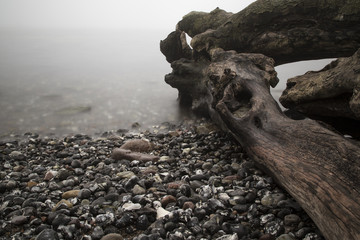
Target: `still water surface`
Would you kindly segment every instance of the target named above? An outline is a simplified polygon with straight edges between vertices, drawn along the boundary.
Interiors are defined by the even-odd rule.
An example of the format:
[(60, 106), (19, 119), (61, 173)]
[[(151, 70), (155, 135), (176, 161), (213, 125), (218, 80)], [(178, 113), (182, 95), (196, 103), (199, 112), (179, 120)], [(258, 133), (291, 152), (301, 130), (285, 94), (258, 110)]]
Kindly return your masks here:
[[(52, 133), (59, 135), (64, 135), (72, 133), (80, 133), (93, 134), (123, 128), (130, 128), (133, 123), (137, 122), (144, 128), (164, 122), (177, 122), (185, 117), (179, 110), (177, 106), (177, 90), (173, 89), (163, 81), (164, 75), (170, 72), (171, 68), (159, 50), (159, 41), (165, 38), (167, 33), (159, 31), (111, 30), (43, 30), (0, 30), (0, 138), (12, 134), (22, 134), (26, 132), (36, 132), (44, 135)], [(329, 60), (324, 61), (280, 66), (277, 69), (281, 83), (273, 93), (277, 99), (284, 88), (287, 78), (301, 74), (311, 69), (316, 70), (322, 68)]]

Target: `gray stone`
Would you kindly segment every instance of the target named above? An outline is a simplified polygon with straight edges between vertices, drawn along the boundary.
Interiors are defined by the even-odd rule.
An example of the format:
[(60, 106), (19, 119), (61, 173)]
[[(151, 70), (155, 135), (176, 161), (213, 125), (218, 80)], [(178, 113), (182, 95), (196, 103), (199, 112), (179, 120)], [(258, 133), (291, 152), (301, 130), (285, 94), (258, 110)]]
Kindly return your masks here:
[(137, 184), (133, 187), (132, 192), (134, 195), (138, 195), (145, 194), (146, 192), (146, 190), (142, 187)]
[(92, 194), (90, 190), (88, 189), (83, 189), (79, 191), (78, 197), (81, 199), (86, 199), (90, 198), (91, 194)]
[(115, 233), (112, 233), (108, 234), (102, 237), (101, 240), (123, 240), (123, 239), (122, 235)]
[(277, 240), (294, 240), (296, 239), (291, 236), (292, 235), (287, 234), (284, 234), (280, 235), (280, 236), (275, 239)]
[(15, 225), (20, 225), (24, 224), (28, 222), (28, 217), (26, 216), (15, 216), (11, 219), (11, 223)]
[(57, 232), (52, 229), (45, 229), (39, 233), (36, 237), (35, 240), (59, 240), (59, 238), (57, 234)]
[(292, 214), (288, 215), (287, 214), (284, 218), (284, 225), (287, 226), (296, 226), (300, 223), (301, 219), (298, 215)]
[(101, 239), (104, 235), (104, 231), (103, 230), (100, 226), (96, 226), (93, 231), (91, 235), (92, 239), (97, 240)]

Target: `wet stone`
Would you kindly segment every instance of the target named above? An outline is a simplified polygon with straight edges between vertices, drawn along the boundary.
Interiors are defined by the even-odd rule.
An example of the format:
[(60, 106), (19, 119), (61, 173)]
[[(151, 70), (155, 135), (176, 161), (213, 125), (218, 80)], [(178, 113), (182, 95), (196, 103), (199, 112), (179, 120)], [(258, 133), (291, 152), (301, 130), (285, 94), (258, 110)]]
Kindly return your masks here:
[(79, 191), (78, 196), (80, 199), (86, 199), (90, 198), (90, 197), (92, 194), (90, 190), (88, 189), (83, 189)]
[(100, 226), (96, 226), (93, 231), (91, 235), (91, 238), (96, 240), (100, 240), (104, 235), (104, 231), (103, 230)]
[(65, 191), (62, 195), (62, 198), (65, 199), (73, 198), (78, 196), (80, 191), (81, 190), (71, 190), (66, 192)]
[(21, 225), (27, 223), (29, 218), (26, 216), (15, 216), (11, 219), (11, 223), (15, 225)]
[(296, 239), (291, 236), (292, 235), (287, 234), (284, 234), (280, 235), (280, 236), (275, 239), (277, 240), (294, 240)]
[(297, 226), (300, 222), (301, 221), (300, 217), (294, 214), (289, 214), (291, 215), (286, 215), (284, 218), (284, 225), (289, 226)]
[(110, 233), (106, 235), (101, 238), (101, 240), (123, 240), (123, 239), (122, 235), (115, 233)]
[(140, 215), (137, 220), (136, 223), (136, 225), (137, 229), (142, 230), (146, 230), (150, 224), (149, 220), (147, 216), (148, 215)]
[(52, 227), (53, 225), (54, 229), (56, 229), (61, 225), (65, 225), (70, 222), (71, 218), (68, 216), (64, 214), (60, 213), (59, 215), (58, 213), (52, 222)]
[(282, 222), (278, 219), (276, 219), (273, 221), (267, 222), (265, 226), (265, 233), (268, 233), (274, 236), (279, 236), (284, 230)]
[(75, 159), (75, 161), (74, 159), (71, 163), (71, 167), (76, 168), (81, 168), (82, 164), (81, 165), (81, 161)]
[(57, 232), (51, 229), (45, 229), (39, 233), (36, 237), (35, 240), (59, 240), (59, 238)]
[(145, 194), (146, 192), (146, 190), (142, 187), (137, 184), (133, 187), (132, 192), (134, 195), (138, 195)]

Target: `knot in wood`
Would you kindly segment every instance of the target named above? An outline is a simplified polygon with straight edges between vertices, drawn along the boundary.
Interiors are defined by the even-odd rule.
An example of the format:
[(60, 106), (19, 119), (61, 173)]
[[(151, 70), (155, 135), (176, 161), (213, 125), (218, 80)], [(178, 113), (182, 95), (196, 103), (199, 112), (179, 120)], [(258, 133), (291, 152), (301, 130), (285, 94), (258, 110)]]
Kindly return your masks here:
[(224, 69), (224, 74), (228, 80), (229, 78), (230, 80), (235, 78), (236, 77), (236, 73), (230, 69), (229, 68), (225, 68), (227, 69)]
[(213, 83), (217, 83), (219, 81), (220, 77), (220, 76), (215, 74), (211, 74), (209, 77), (209, 78)]

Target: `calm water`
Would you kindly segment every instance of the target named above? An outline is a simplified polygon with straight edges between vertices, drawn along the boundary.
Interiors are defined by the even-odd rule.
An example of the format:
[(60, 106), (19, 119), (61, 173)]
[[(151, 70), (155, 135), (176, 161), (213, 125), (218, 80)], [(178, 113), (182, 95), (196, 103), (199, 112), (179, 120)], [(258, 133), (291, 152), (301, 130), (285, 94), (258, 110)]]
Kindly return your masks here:
[[(170, 72), (171, 68), (159, 50), (159, 41), (167, 36), (167, 32), (99, 30), (24, 30), (20, 31), (0, 30), (0, 138), (12, 134), (22, 134), (29, 131), (44, 134), (54, 133), (58, 135), (73, 133), (84, 133), (91, 134), (123, 128), (130, 128), (133, 122), (137, 122), (145, 128), (165, 122), (177, 122), (183, 117), (177, 106), (177, 90), (173, 89), (163, 81), (164, 75)], [(273, 93), (277, 98), (284, 87), (285, 79), (312, 69), (319, 69), (326, 63), (312, 64), (307, 65), (281, 66), (277, 68), (282, 83)]]
[(80, 30), (56, 31), (35, 30), (31, 31), (1, 31), (0, 38), (0, 137), (9, 133), (22, 133), (28, 131), (37, 132), (45, 134), (50, 133), (63, 134), (75, 132), (93, 133), (122, 128), (130, 128), (132, 123), (137, 122), (145, 127), (167, 121), (178, 121), (180, 117), (176, 102), (177, 90), (171, 88), (163, 81), (164, 75), (170, 71), (170, 67), (159, 50), (159, 41), (165, 37), (162, 32), (130, 31), (92, 31)]

